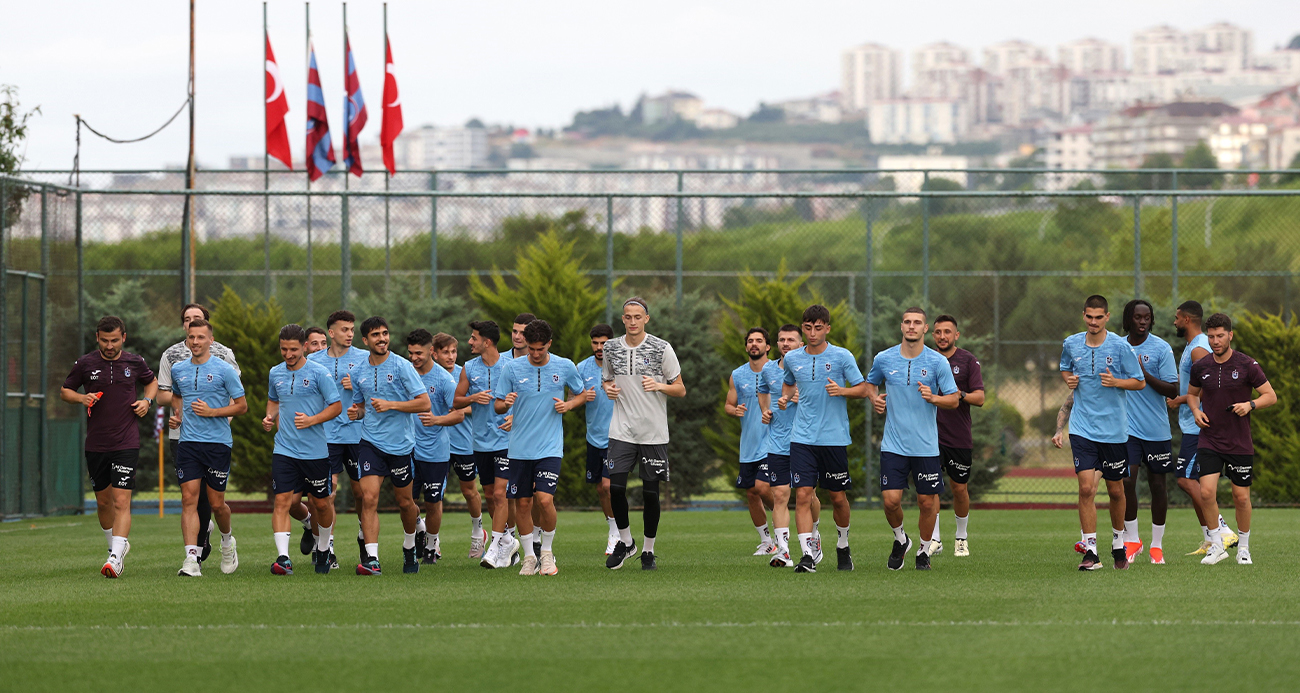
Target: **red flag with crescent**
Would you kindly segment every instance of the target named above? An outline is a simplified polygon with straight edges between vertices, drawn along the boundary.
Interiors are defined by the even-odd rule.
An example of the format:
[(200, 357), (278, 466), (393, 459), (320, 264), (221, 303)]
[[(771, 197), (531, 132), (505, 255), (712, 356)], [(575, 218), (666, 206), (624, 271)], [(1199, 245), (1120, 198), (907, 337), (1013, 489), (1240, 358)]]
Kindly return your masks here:
[(267, 35), (266, 39), (265, 76), (266, 138), (266, 152), (268, 156), (276, 158), (292, 169), (289, 139), (284, 117), (290, 110), (288, 101), (284, 91), (282, 78)]
[(385, 78), (383, 91), (381, 132), (380, 139), (384, 166), (392, 177), (395, 173), (394, 147), (393, 143), (403, 129), (403, 123), (400, 99), (394, 68), (390, 44), (386, 36), (386, 53)]

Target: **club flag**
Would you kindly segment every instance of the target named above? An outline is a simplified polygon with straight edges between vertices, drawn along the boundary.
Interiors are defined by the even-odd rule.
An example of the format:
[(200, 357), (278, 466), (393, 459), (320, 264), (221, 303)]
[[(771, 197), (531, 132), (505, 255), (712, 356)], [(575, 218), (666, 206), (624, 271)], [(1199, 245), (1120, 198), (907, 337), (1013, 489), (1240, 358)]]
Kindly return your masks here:
[(382, 118), (380, 139), (384, 165), (390, 176), (395, 175), (394, 141), (403, 130), (403, 122), (400, 98), (394, 69), (391, 46), (386, 36), (386, 60), (382, 107)]
[(266, 152), (268, 156), (276, 158), (292, 169), (290, 145), (284, 116), (290, 111), (288, 100), (285, 93), (281, 76), (268, 36), (266, 40), (265, 80), (266, 116)]
[(345, 104), (344, 141), (344, 165), (349, 172), (360, 177), (363, 172), (359, 149), (359, 136), (367, 121), (367, 111), (362, 93), (350, 44), (345, 33), (345, 77), (344, 82), (346, 94)]
[(307, 102), (307, 124), (306, 161), (310, 180), (315, 181), (330, 170), (336, 162), (332, 146), (322, 88), (313, 46), (309, 46), (309, 60)]

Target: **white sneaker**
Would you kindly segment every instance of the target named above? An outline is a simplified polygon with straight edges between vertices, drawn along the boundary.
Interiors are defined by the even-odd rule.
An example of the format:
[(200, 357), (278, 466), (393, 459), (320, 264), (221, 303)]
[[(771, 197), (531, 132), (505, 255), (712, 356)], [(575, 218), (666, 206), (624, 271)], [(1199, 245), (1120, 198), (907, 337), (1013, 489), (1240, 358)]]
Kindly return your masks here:
[(123, 566), (121, 558), (113, 554), (110, 554), (101, 569), (101, 575), (107, 578), (117, 578), (123, 573)]
[(225, 574), (233, 574), (238, 567), (239, 563), (235, 539), (232, 535), (230, 545), (227, 547), (223, 542), (220, 548), (221, 556), (220, 571)]
[(540, 560), (540, 569), (539, 571), (541, 575), (552, 576), (558, 574), (558, 568), (552, 551), (543, 551)]
[(782, 550), (775, 554), (769, 562), (769, 565), (773, 567), (792, 567), (794, 563), (788, 551), (789, 550)]
[(495, 568), (508, 568), (519, 563), (519, 555), (520, 541), (511, 535), (507, 534), (497, 546), (497, 550)]
[(492, 569), (497, 568), (499, 560), (498, 555), (501, 549), (502, 541), (493, 541), (486, 548), (481, 556), (480, 564), (483, 568)]
[(1229, 557), (1226, 551), (1221, 545), (1213, 544), (1207, 552), (1206, 556), (1201, 560), (1201, 564), (1206, 565), (1214, 565)]
[(612, 534), (607, 537), (607, 544), (605, 554), (607, 556), (612, 554), (620, 538), (618, 534)]
[(1253, 563), (1249, 549), (1242, 548), (1238, 548), (1236, 556), (1237, 563), (1241, 565), (1253, 565)]
[(471, 558), (483, 558), (486, 548), (489, 535), (484, 527), (479, 535), (472, 537), (468, 557)]
[(520, 576), (528, 576), (537, 575), (539, 572), (539, 563), (536, 557), (532, 556), (527, 556), (523, 559), (521, 568), (519, 572)]
[(918, 550), (918, 555), (923, 551), (932, 556), (936, 555), (942, 552), (943, 548), (942, 542), (938, 541), (932, 540), (923, 544), (922, 548)]
[(968, 539), (955, 539), (954, 557), (967, 557), (970, 555), (968, 547)]
[(200, 565), (196, 556), (191, 555), (187, 555), (180, 570), (177, 572), (178, 576), (183, 576), (198, 577), (202, 575)]
[(119, 559), (124, 561), (125, 557), (129, 554), (131, 547), (129, 540), (124, 538), (124, 544), (121, 556), (120, 555)]
[(764, 540), (757, 546), (756, 551), (751, 555), (758, 556), (768, 556), (778, 552), (777, 546), (772, 542)]

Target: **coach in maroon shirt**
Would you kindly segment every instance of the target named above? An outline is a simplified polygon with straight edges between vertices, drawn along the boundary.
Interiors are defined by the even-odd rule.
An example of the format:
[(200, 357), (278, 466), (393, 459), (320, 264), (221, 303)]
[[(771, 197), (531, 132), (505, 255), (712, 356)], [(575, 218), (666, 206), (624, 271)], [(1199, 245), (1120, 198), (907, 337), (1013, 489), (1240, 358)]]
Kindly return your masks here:
[[(970, 407), (984, 405), (985, 394), (979, 362), (972, 353), (956, 346), (960, 335), (955, 316), (941, 315), (935, 319), (933, 334), (936, 350), (948, 359), (960, 398), (958, 408), (948, 410), (939, 408), (937, 414), (938, 439), (941, 460), (950, 480), (953, 493), (953, 507), (956, 526), (954, 556), (969, 556), (968, 536), (967, 532), (970, 501), (968, 488), (972, 467), (972, 423)], [(931, 539), (941, 543), (938, 516)]]
[[(1217, 516), (1217, 486), (1220, 475), (1225, 474), (1231, 483), (1239, 535), (1237, 562), (1244, 565), (1252, 564), (1249, 546), (1251, 511), (1249, 488), (1252, 482), (1254, 450), (1249, 416), (1255, 411), (1275, 404), (1277, 400), (1274, 390), (1256, 360), (1231, 348), (1233, 333), (1230, 317), (1218, 312), (1205, 320), (1204, 331), (1212, 352), (1192, 365), (1188, 391), (1188, 404), (1200, 429), (1196, 463), (1199, 469), (1202, 506), (1206, 517)], [(1201, 562), (1207, 565), (1215, 564), (1228, 557), (1218, 527), (1210, 531), (1212, 545)], [(1253, 390), (1258, 390), (1260, 397), (1252, 399)]]
[[(85, 406), (87, 410), (86, 463), (96, 498), (99, 521), (108, 541), (109, 555), (100, 572), (106, 577), (115, 578), (122, 573), (122, 562), (129, 549), (128, 537), (131, 525), (131, 499), (140, 444), (136, 418), (147, 414), (157, 393), (156, 377), (141, 357), (122, 350), (126, 334), (123, 321), (114, 315), (101, 318), (96, 327), (97, 350), (83, 356), (76, 361), (60, 392), (62, 401)], [(137, 398), (137, 387), (142, 385), (144, 398)], [(78, 388), (85, 389), (85, 394), (77, 393)]]

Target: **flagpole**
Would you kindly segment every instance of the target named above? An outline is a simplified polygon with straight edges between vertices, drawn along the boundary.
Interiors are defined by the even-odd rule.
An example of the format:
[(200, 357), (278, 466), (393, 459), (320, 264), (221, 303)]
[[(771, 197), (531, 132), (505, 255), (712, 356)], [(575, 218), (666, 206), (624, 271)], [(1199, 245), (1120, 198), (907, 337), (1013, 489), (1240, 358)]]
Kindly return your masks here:
[(344, 156), (342, 173), (344, 178), (345, 190), (341, 200), (341, 307), (346, 309), (348, 303), (351, 286), (351, 263), (349, 217), (349, 198), (347, 193), (350, 183), (349, 179), (350, 175), (347, 154), (349, 129), (347, 101), (348, 47), (347, 20), (347, 2), (342, 2), (344, 52), (344, 75), (343, 86), (345, 94), (345, 107), (343, 113)]
[[(306, 207), (306, 231), (307, 245), (306, 252), (307, 278), (306, 282), (307, 304), (307, 323), (314, 323), (314, 271), (312, 241), (311, 196), (307, 195), (305, 199)], [(310, 67), (311, 49), (310, 26), (310, 2), (305, 2), (305, 30), (307, 61), (307, 87), (308, 101), (310, 98)], [(308, 194), (311, 190), (311, 181), (310, 166), (305, 164), (306, 181)], [(312, 151), (305, 151), (304, 163), (312, 156)]]
[[(391, 279), (391, 243), (389, 199), (386, 195), (384, 199), (385, 218), (385, 291), (389, 291)], [(385, 75), (381, 85), (385, 83), (387, 78), (388, 37), (387, 30), (387, 3), (383, 2), (383, 25), (384, 39), (383, 44), (385, 53), (382, 63), (384, 67)], [(385, 193), (389, 191), (391, 174), (386, 169), (384, 173)], [(381, 89), (381, 111), (381, 139), (382, 141), (383, 111), (385, 107)]]
[[(264, 295), (268, 300), (271, 295), (269, 212), (269, 195), (264, 195), (264, 258), (265, 274)], [(264, 100), (263, 104), (264, 118), (264, 133), (269, 129), (269, 121), (265, 100), (265, 93), (268, 86), (266, 64), (270, 57), (268, 53), (269, 39), (269, 34), (267, 22), (267, 4), (264, 0), (263, 5), (264, 45), (263, 70), (264, 74)], [(269, 190), (269, 142), (264, 142), (264, 162), (263, 166), (264, 192)]]
[[(185, 198), (182, 239), (182, 251), (184, 267), (182, 281), (182, 290), (185, 302), (194, 302), (196, 292), (194, 284), (195, 251), (194, 244), (194, 197), (188, 193)], [(189, 59), (189, 147), (186, 171), (186, 190), (193, 190), (196, 172), (194, 149), (195, 125), (195, 0), (190, 0), (189, 24), (190, 28)]]

